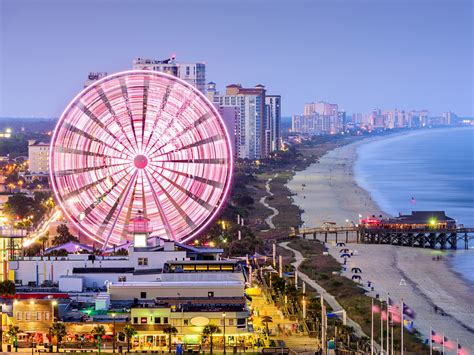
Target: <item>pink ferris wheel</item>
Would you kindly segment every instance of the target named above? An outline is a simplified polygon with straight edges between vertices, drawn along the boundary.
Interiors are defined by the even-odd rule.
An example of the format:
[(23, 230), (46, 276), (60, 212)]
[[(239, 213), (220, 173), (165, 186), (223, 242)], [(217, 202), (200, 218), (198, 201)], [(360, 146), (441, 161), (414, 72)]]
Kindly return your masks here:
[(153, 235), (176, 241), (185, 241), (194, 237), (206, 227), (216, 215), (223, 204), (229, 189), (233, 167), (232, 153), (228, 134), (221, 118), (211, 103), (194, 87), (175, 77), (157, 72), (139, 70), (123, 72), (106, 77), (88, 87), (72, 100), (60, 118), (53, 135), (50, 154), (50, 173), (53, 190), (66, 216), (81, 232), (105, 246), (122, 243), (128, 239), (130, 221), (140, 213), (149, 219)]

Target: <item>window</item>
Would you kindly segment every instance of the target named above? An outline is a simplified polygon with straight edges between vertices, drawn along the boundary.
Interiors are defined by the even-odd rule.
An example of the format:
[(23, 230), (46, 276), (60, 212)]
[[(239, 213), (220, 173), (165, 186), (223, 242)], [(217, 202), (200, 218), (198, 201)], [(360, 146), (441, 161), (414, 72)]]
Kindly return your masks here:
[(238, 318), (237, 321), (237, 327), (242, 328), (240, 327), (245, 327), (246, 323), (246, 319), (244, 318)]
[(154, 319), (155, 323), (156, 324), (161, 324), (161, 317), (156, 317), (156, 315)]
[(118, 276), (118, 282), (126, 282), (126, 276)]
[(18, 312), (20, 311), (16, 312), (16, 319), (18, 320), (22, 320), (22, 312)]
[(184, 319), (184, 325), (188, 326), (187, 325), (189, 324), (189, 320), (188, 319)]
[(25, 312), (25, 321), (29, 321), (30, 319), (30, 312)]
[(138, 258), (138, 265), (141, 266), (148, 266), (148, 258)]
[(42, 321), (42, 316), (41, 312), (37, 312), (36, 315), (36, 320), (40, 321), (41, 319)]
[(234, 324), (234, 319), (228, 319), (228, 324), (229, 326), (233, 326)]
[(213, 291), (209, 291), (208, 293), (208, 297), (211, 298), (215, 297), (214, 296), (214, 292)]
[(145, 299), (146, 299), (147, 295), (147, 293), (145, 292), (140, 292), (140, 298)]
[(141, 317), (140, 322), (142, 324), (147, 324), (147, 317)]
[(133, 317), (133, 322), (134, 324), (138, 324), (138, 317)]
[(44, 319), (45, 321), (49, 321), (50, 319), (50, 312), (45, 312), (44, 315)]
[(164, 317), (163, 319), (163, 323), (166, 324), (168, 324), (169, 323), (168, 318), (169, 317)]
[(220, 325), (223, 326), (225, 325), (225, 320), (224, 319), (220, 319)]

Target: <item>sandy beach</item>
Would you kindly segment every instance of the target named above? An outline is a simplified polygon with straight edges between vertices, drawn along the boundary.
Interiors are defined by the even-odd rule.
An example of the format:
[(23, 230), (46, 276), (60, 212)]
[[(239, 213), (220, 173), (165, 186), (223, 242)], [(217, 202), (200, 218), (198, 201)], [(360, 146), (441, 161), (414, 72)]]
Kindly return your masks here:
[[(350, 267), (359, 266), (363, 272), (363, 284), (367, 286), (367, 280), (374, 283), (373, 297), (377, 294), (384, 297), (389, 293), (396, 303), (402, 300), (416, 311), (415, 327), (428, 339), (430, 326), (439, 333), (444, 332), (455, 348), (456, 340), (473, 353), (474, 349), (474, 285), (469, 284), (449, 267), (450, 252), (443, 253), (440, 261), (433, 260), (433, 256), (442, 253), (438, 251), (382, 245), (349, 244), (349, 248), (359, 252), (348, 261)], [(353, 164), (357, 156), (357, 146), (382, 137), (375, 137), (334, 149), (320, 159), (319, 163), (313, 164), (304, 171), (298, 172), (287, 186), (295, 193), (294, 202), (303, 209), (302, 219), (308, 227), (319, 226), (325, 221), (335, 222), (339, 225), (358, 221), (360, 215), (386, 215), (365, 190), (359, 187), (353, 179)], [(331, 254), (339, 260), (339, 251), (334, 242), (329, 244)], [(446, 349), (448, 353), (456, 353), (454, 349)], [(435, 312), (435, 306), (443, 311)], [(350, 272), (344, 273), (350, 277)]]

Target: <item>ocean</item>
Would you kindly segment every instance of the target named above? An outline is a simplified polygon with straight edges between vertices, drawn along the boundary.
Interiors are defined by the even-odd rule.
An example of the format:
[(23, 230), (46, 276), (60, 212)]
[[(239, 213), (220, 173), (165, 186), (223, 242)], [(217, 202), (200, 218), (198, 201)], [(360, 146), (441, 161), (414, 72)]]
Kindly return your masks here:
[[(356, 182), (369, 193), (382, 210), (392, 215), (400, 213), (409, 213), (413, 210), (443, 210), (459, 224), (469, 227), (474, 227), (474, 127), (458, 127), (456, 128), (441, 128), (421, 130), (372, 141), (358, 146), (357, 157), (354, 167), (354, 174)], [(470, 251), (459, 250), (454, 253), (451, 263), (455, 271), (463, 275), (465, 279), (474, 285), (474, 241), (470, 241)]]

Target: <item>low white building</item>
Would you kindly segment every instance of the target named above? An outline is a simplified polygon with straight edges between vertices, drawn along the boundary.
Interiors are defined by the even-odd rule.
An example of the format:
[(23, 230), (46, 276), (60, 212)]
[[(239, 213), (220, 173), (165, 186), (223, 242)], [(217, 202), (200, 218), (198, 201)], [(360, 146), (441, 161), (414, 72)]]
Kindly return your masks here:
[[(69, 254), (65, 256), (20, 257), (9, 262), (9, 270), (14, 273), (14, 278), (17, 285), (28, 285), (35, 286), (57, 284), (62, 277), (82, 277), (83, 290), (92, 289), (104, 289), (106, 284), (110, 282), (148, 281), (159, 280), (165, 263), (169, 261), (183, 261), (203, 258), (210, 259), (218, 259), (223, 250), (212, 248), (197, 248), (173, 242), (165, 241), (160, 239), (150, 238), (149, 246), (136, 248), (131, 245), (128, 249), (128, 256), (98, 256), (91, 254)], [(73, 287), (78, 287), (76, 282)]]
[(49, 159), (50, 143), (39, 142), (34, 140), (29, 140), (28, 145), (28, 152), (29, 168), (30, 174), (49, 174)]

